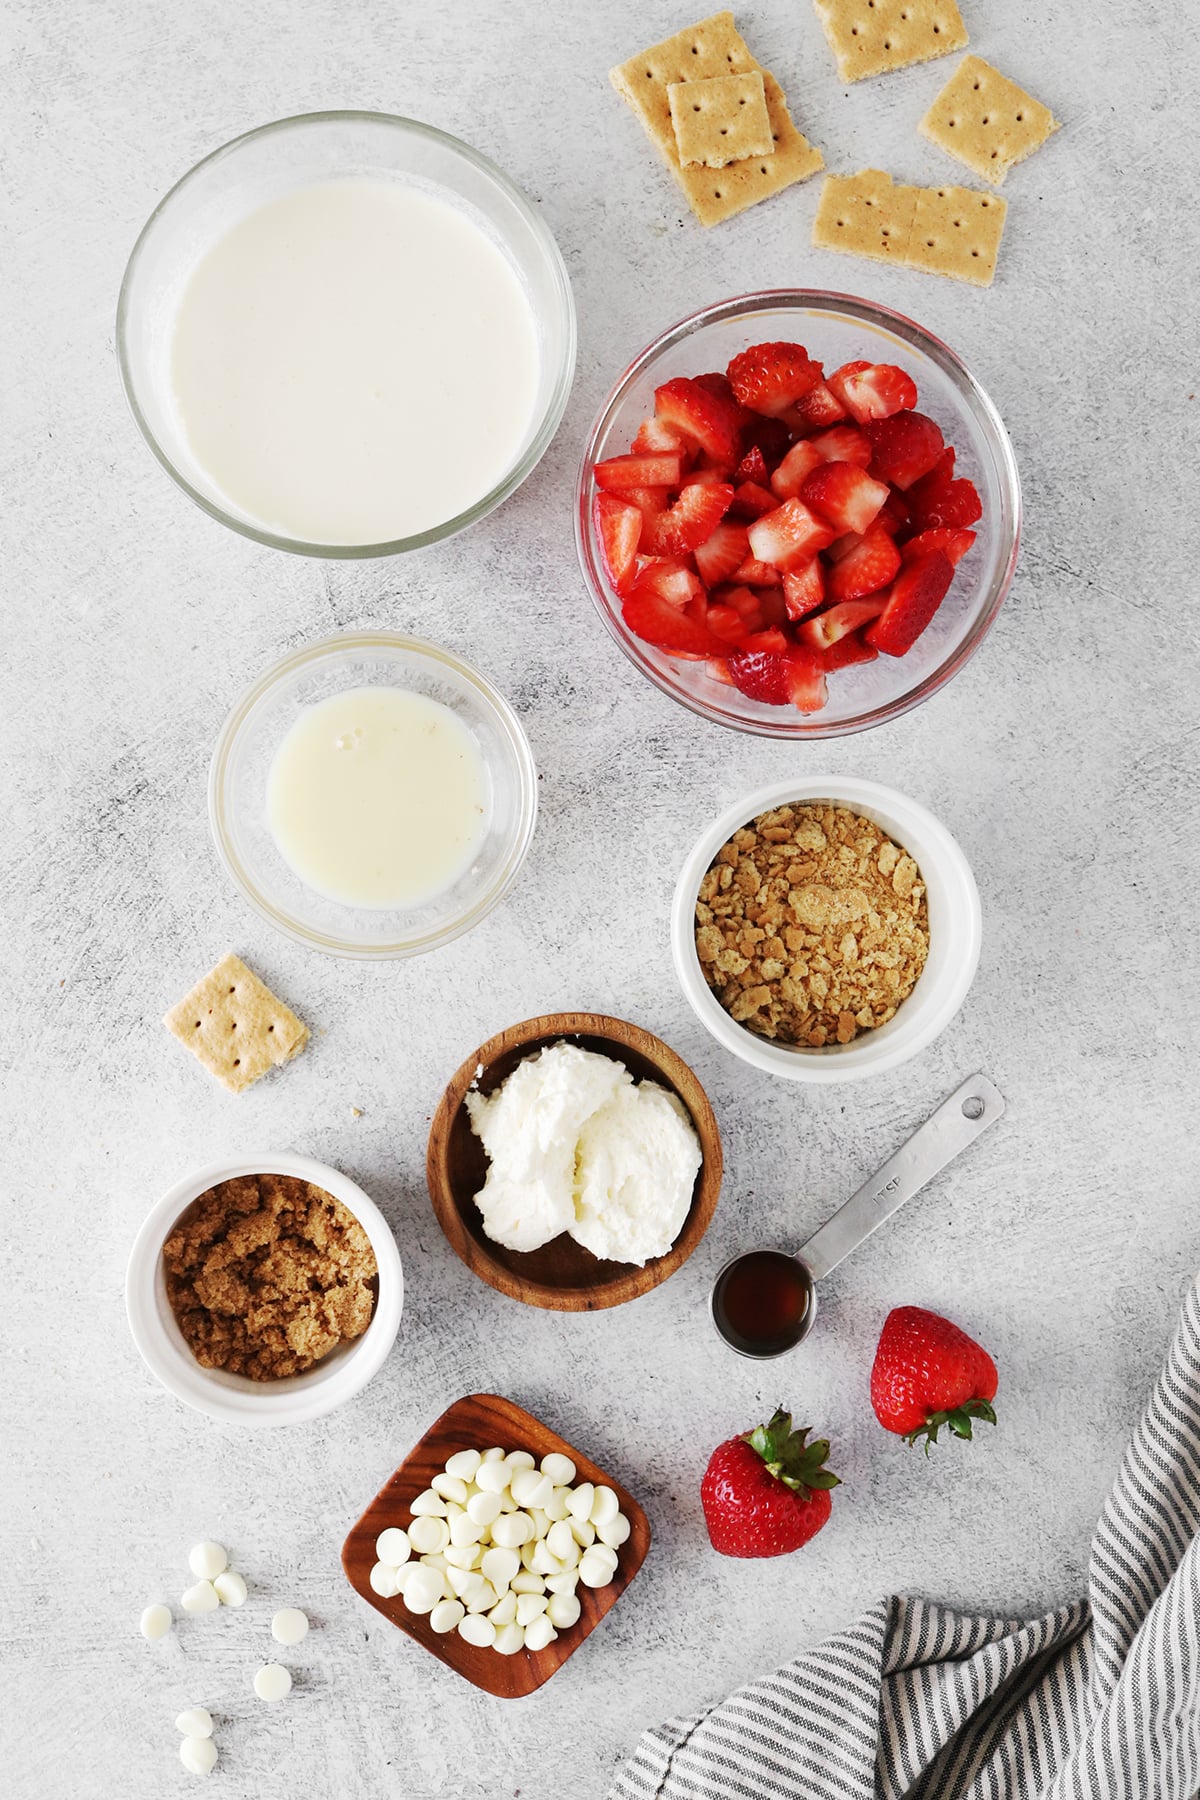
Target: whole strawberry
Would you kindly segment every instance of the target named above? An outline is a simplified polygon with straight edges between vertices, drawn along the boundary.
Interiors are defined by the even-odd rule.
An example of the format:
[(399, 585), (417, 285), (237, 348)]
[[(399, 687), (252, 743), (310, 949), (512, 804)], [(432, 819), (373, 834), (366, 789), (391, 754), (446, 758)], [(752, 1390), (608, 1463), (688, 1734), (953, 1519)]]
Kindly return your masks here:
[(764, 1557), (786, 1554), (806, 1544), (827, 1522), (831, 1509), (830, 1490), (841, 1483), (824, 1465), (830, 1446), (824, 1438), (807, 1443), (808, 1427), (793, 1431), (790, 1414), (778, 1409), (769, 1422), (744, 1436), (731, 1438), (714, 1449), (701, 1484), (701, 1498), (710, 1539), (718, 1553), (736, 1557)]
[(926, 1454), (944, 1424), (957, 1437), (971, 1439), (974, 1419), (997, 1423), (992, 1403), (998, 1387), (998, 1370), (986, 1351), (957, 1326), (935, 1313), (907, 1305), (893, 1310), (884, 1322), (871, 1373), (871, 1400), (876, 1416), (885, 1429), (905, 1437), (911, 1445), (924, 1436)]

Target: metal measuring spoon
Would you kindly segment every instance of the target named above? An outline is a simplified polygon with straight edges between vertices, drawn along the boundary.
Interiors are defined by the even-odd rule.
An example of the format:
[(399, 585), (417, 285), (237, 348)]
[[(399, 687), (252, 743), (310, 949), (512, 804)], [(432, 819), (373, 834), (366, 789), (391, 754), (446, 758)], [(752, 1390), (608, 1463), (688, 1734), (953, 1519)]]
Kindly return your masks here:
[(773, 1249), (744, 1252), (721, 1269), (710, 1294), (710, 1309), (718, 1332), (736, 1352), (757, 1359), (769, 1359), (796, 1347), (810, 1333), (817, 1313), (817, 1284), (1005, 1112), (1005, 1100), (986, 1077), (978, 1073), (965, 1081), (845, 1204), (794, 1255)]

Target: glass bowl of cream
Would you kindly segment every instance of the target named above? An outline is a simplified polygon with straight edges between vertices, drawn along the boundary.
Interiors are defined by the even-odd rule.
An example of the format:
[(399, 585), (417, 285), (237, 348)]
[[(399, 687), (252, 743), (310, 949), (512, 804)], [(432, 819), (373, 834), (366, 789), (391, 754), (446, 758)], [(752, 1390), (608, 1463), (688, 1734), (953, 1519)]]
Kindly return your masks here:
[(534, 208), (499, 169), (463, 142), (414, 120), (374, 113), (326, 112), (284, 119), (245, 134), (206, 157), (162, 199), (134, 245), (120, 293), (116, 336), (121, 377), (135, 419), (155, 456), (183, 490), (211, 516), (260, 543), (302, 554), (338, 558), (388, 555), (446, 538), (485, 516), (523, 481), (546, 450), (562, 417), (574, 373), (576, 330), (570, 285), (555, 241)]
[(297, 650), (257, 681), (233, 708), (216, 745), (209, 776), (209, 820), (218, 855), (236, 885), (259, 913), (282, 932), (328, 954), (360, 959), (399, 959), (432, 950), (470, 930), (502, 899), (514, 882), (532, 839), (537, 810), (537, 774), (524, 729), (505, 699), (472, 666), (433, 644), (398, 634), (367, 632), (340, 635)]

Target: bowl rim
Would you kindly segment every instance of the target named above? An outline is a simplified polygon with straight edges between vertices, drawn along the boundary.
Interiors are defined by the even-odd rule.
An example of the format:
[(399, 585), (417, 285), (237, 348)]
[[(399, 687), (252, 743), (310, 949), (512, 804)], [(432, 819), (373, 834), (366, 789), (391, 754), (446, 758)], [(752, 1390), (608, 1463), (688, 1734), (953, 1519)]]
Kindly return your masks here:
[[(450, 1246), (472, 1273), (511, 1299), (546, 1310), (579, 1312), (603, 1310), (635, 1299), (665, 1282), (690, 1258), (707, 1231), (718, 1202), (724, 1171), (723, 1148), (715, 1112), (702, 1083), (684, 1059), (659, 1037), (633, 1022), (603, 1013), (562, 1012), (528, 1018), (492, 1036), (464, 1059), (446, 1086), (431, 1121), (426, 1160), (426, 1179), (433, 1211)], [(631, 1048), (649, 1060), (685, 1105), (701, 1143), (702, 1159), (692, 1203), (680, 1233), (666, 1254), (590, 1287), (566, 1288), (514, 1274), (465, 1224), (446, 1166), (452, 1129), (481, 1063), (485, 1069), (500, 1056), (528, 1045), (526, 1055), (541, 1043), (587, 1036), (609, 1042), (618, 1060)]]
[[(188, 1406), (220, 1422), (262, 1428), (309, 1422), (331, 1411), (357, 1394), (379, 1372), (395, 1341), (403, 1309), (404, 1279), (398, 1244), (381, 1210), (353, 1179), (311, 1157), (292, 1152), (254, 1151), (216, 1161), (177, 1179), (150, 1208), (136, 1234), (126, 1266), (124, 1297), (130, 1333), (144, 1364), (164, 1388)], [(374, 1311), (367, 1329), (332, 1371), (319, 1362), (282, 1392), (276, 1384), (262, 1383), (260, 1392), (226, 1388), (196, 1361), (193, 1368), (164, 1354), (164, 1335), (154, 1298), (163, 1244), (172, 1225), (191, 1202), (217, 1183), (244, 1175), (264, 1173), (293, 1176), (319, 1186), (348, 1208), (368, 1234), (378, 1265), (378, 1292)]]
[[(630, 362), (606, 396), (587, 435), (577, 479), (574, 518), (576, 550), (585, 585), (605, 627), (627, 658), (667, 696), (708, 721), (750, 734), (786, 741), (844, 737), (899, 718), (945, 687), (971, 659), (990, 630), (1011, 586), (1020, 548), (1022, 528), (1022, 495), (1016, 456), (997, 407), (959, 355), (939, 336), (907, 315), (880, 302), (836, 290), (786, 287), (758, 290), (704, 306), (667, 327)], [(596, 489), (591, 474), (598, 445), (632, 381), (665, 350), (707, 325), (748, 311), (838, 311), (912, 340), (964, 390), (995, 447), (1012, 514), (1012, 540), (996, 572), (988, 599), (963, 641), (937, 668), (902, 694), (849, 720), (822, 722), (821, 715), (798, 715), (790, 708), (781, 719), (740, 717), (678, 688), (646, 653), (653, 650), (620, 626), (607, 597), (607, 584), (591, 548), (591, 509)]]
[[(797, 1083), (824, 1086), (842, 1084), (893, 1071), (929, 1047), (958, 1013), (975, 978), (982, 947), (982, 907), (973, 871), (957, 840), (927, 807), (895, 789), (869, 779), (819, 771), (759, 787), (727, 806), (701, 833), (682, 864), (672, 899), (670, 919), (672, 958), (681, 987), (696, 1016), (720, 1046), (761, 1071)], [(950, 931), (961, 938), (939, 1002), (921, 1026), (905, 1029), (901, 1008), (898, 1029), (880, 1044), (873, 1032), (834, 1053), (780, 1048), (735, 1022), (712, 993), (702, 973), (695, 947), (694, 908), (701, 878), (717, 852), (739, 826), (777, 805), (821, 800), (878, 813), (901, 844), (914, 828), (932, 845), (939, 875), (949, 888)]]
[[(119, 374), (126, 401), (140, 433), (159, 464), (194, 504), (215, 520), (258, 544), (300, 555), (331, 560), (352, 560), (390, 556), (443, 541), (488, 515), (520, 486), (541, 460), (558, 430), (572, 390), (577, 358), (578, 332), (574, 298), (562, 253), (548, 226), (520, 189), (496, 163), (453, 134), (409, 116), (367, 109), (327, 109), (289, 115), (254, 127), (210, 151), (189, 168), (161, 197), (138, 234), (126, 265), (118, 296), (115, 337)], [(233, 515), (195, 487), (160, 444), (140, 405), (127, 344), (132, 288), (151, 235), (162, 216), (201, 171), (256, 140), (299, 126), (366, 121), (399, 129), (447, 146), (493, 182), (516, 208), (539, 245), (555, 285), (556, 299), (566, 330), (565, 353), (541, 419), (525, 450), (504, 477), (469, 507), (440, 524), (404, 537), (360, 545), (321, 544), (271, 531)]]
[[(231, 881), (260, 916), (295, 942), (347, 960), (368, 961), (402, 960), (446, 945), (475, 927), (508, 894), (522, 868), (536, 828), (538, 809), (538, 776), (531, 745), (519, 717), (500, 691), (471, 663), (444, 648), (410, 634), (369, 630), (342, 632), (301, 646), (274, 664), (244, 690), (228, 714), (217, 738), (209, 768), (207, 798), (210, 833), (219, 859)], [(298, 924), (259, 890), (235, 853), (226, 823), (225, 784), (229, 763), (241, 733), (256, 706), (286, 676), (325, 657), (373, 648), (396, 648), (449, 667), (470, 684), (511, 743), (518, 768), (520, 803), (518, 828), (499, 874), (485, 894), (457, 919), (414, 940), (377, 945), (362, 945)]]

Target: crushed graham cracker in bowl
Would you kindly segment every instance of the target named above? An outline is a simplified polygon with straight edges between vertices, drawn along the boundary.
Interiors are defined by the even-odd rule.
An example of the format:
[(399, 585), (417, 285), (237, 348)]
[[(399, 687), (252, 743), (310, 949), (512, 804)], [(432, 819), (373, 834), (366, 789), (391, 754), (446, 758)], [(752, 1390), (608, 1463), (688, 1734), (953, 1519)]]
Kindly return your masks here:
[(816, 801), (775, 807), (736, 830), (718, 852), (701, 881), (695, 909), (695, 946), (706, 983), (733, 1020), (758, 1036), (804, 1050), (843, 1045), (891, 1020), (916, 986), (929, 954), (929, 924), (925, 885), (915, 859), (868, 818), (842, 806)]

